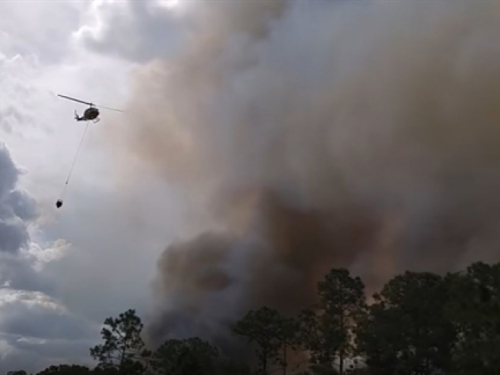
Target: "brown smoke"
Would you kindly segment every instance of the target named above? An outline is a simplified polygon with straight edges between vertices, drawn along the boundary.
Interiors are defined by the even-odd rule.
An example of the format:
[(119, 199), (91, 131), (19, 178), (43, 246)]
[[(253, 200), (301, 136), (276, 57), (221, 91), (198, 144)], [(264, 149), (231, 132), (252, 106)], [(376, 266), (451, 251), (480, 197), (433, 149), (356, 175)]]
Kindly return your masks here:
[[(160, 258), (156, 283), (157, 307), (149, 330), (155, 341), (174, 335), (222, 336), (227, 323), (249, 308), (267, 305), (291, 313), (313, 301), (316, 281), (331, 267), (346, 266), (362, 276), (371, 291), (397, 272), (407, 269), (442, 272), (460, 267), (473, 260), (498, 260), (500, 198), (500, 8), (496, 2), (406, 1), (249, 1), (200, 2), (197, 25), (182, 56), (170, 61), (155, 61), (141, 68), (135, 79), (127, 123), (112, 131), (117, 145), (121, 162), (135, 160), (141, 169), (155, 173), (187, 193), (191, 212), (206, 219), (195, 238), (173, 243)], [(135, 169), (128, 163), (127, 174)]]
[(372, 243), (379, 224), (363, 208), (347, 207), (326, 213), (319, 211), (294, 208), (282, 201), (278, 195), (270, 193), (261, 193), (259, 201), (254, 208), (256, 212), (248, 226), (240, 233), (205, 233), (194, 239), (170, 246), (159, 261), (160, 274), (155, 285), (156, 295), (165, 303), (166, 311), (162, 311), (162, 318), (171, 317), (155, 323), (150, 331), (154, 338), (160, 339), (171, 334), (177, 335), (184, 332), (176, 327), (179, 317), (175, 307), (182, 306), (182, 320), (192, 320), (189, 329), (197, 325), (196, 331), (214, 337), (234, 317), (252, 308), (264, 305), (279, 309), (286, 313), (297, 313), (299, 309), (314, 302), (316, 284), (332, 264), (351, 264), (359, 253)]

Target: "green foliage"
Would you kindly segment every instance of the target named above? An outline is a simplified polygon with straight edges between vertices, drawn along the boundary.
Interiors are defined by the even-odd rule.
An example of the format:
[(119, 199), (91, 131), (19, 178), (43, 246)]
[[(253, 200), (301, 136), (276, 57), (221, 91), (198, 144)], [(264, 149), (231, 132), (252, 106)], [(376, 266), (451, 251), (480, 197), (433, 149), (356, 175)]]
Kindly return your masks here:
[(141, 374), (144, 370), (144, 366), (141, 361), (147, 353), (144, 343), (141, 337), (141, 333), (143, 326), (140, 318), (136, 315), (135, 310), (129, 310), (124, 313), (120, 314), (118, 318), (107, 318), (104, 323), (105, 327), (101, 331), (101, 335), (104, 343), (95, 347), (90, 349), (91, 356), (99, 362), (98, 368), (108, 370), (115, 369), (121, 374), (133, 375), (134, 374)]

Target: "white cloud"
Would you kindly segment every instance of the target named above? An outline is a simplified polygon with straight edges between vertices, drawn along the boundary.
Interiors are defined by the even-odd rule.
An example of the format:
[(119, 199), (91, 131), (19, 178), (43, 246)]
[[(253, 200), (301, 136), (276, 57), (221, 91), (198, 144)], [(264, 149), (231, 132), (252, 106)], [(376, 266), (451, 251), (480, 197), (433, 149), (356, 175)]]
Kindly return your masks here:
[(11, 55), (18, 54), (34, 56), (48, 63), (58, 63), (65, 55), (70, 47), (71, 37), (71, 31), (79, 26), (82, 12), (87, 6), (84, 2), (76, 0), (66, 1), (4, 1), (0, 2), (0, 45), (0, 51)]
[(184, 17), (178, 17), (185, 14), (182, 7), (164, 6), (173, 4), (172, 0), (167, 1), (149, 0), (136, 1), (132, 0), (119, 1), (107, 0), (95, 1), (87, 16), (87, 21), (75, 34), (76, 38), (90, 49), (102, 53), (123, 57), (135, 61), (143, 62), (150, 59), (171, 56), (176, 52), (182, 43), (180, 38), (185, 30), (186, 25)]

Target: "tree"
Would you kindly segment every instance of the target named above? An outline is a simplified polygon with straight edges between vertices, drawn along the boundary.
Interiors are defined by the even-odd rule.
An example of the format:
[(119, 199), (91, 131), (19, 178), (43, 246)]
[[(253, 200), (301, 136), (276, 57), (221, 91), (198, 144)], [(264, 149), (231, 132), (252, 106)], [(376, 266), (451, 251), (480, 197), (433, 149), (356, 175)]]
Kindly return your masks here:
[(220, 358), (217, 363), (217, 367), (216, 374), (219, 375), (252, 375), (250, 368), (245, 364), (241, 362), (225, 358)]
[(60, 365), (58, 366), (51, 366), (38, 373), (37, 375), (88, 375), (92, 373), (89, 368), (84, 366), (74, 365)]
[[(373, 297), (374, 303), (367, 307), (364, 296), (364, 285), (360, 278), (351, 276), (346, 269), (332, 269), (318, 285), (318, 303), (302, 312), (298, 318), (287, 318), (275, 310), (266, 307), (250, 311), (231, 327), (232, 332), (254, 345), (259, 362), (258, 373), (263, 375), (283, 370), (283, 375), (287, 375), (289, 352), (304, 349), (310, 356), (309, 369), (299, 375), (328, 375), (345, 373), (344, 359), (350, 359), (357, 365), (355, 355), (363, 357), (358, 366), (354, 366), (348, 371), (350, 375), (500, 375), (500, 357), (497, 352), (500, 345), (500, 264), (490, 265), (479, 262), (471, 265), (463, 272), (450, 273), (443, 277), (430, 273), (407, 272), (392, 279)], [(133, 310), (128, 310), (115, 318), (107, 318), (101, 331), (103, 343), (90, 349), (91, 356), (99, 361), (93, 370), (83, 366), (73, 365), (50, 366), (35, 375), (254, 375), (248, 365), (223, 357), (211, 343), (195, 337), (183, 340), (168, 340), (152, 353), (147, 350), (141, 338), (142, 322)], [(28, 375), (24, 370), (8, 371), (6, 375)]]
[(450, 284), (451, 296), (447, 312), (457, 331), (458, 338), (454, 349), (454, 373), (467, 375), (480, 373), (486, 375), (500, 373), (500, 358), (497, 351), (500, 346), (500, 264), (490, 265), (478, 262), (468, 267), (465, 273), (449, 274), (447, 278)]
[(282, 338), (284, 334), (285, 330), (281, 328), (283, 321), (283, 317), (275, 310), (265, 307), (255, 310), (251, 310), (239, 321), (232, 325), (231, 329), (234, 334), (244, 337), (248, 343), (254, 343), (258, 346), (255, 351), (259, 362), (259, 372), (267, 375), (269, 364), (278, 362), (279, 354), (279, 350), (282, 346), (283, 342)]
[(150, 359), (151, 366), (156, 373), (168, 375), (211, 375), (216, 373), (217, 362), (219, 355), (218, 349), (209, 343), (195, 337), (184, 340), (168, 340), (157, 349), (152, 355)]
[(140, 318), (136, 315), (135, 310), (130, 309), (125, 312), (120, 314), (118, 318), (107, 318), (104, 322), (105, 327), (101, 331), (101, 335), (104, 343), (95, 347), (90, 349), (91, 356), (99, 362), (98, 368), (105, 370), (115, 369), (121, 374), (139, 374), (143, 372), (144, 366), (141, 361), (148, 352), (141, 337), (143, 325)]
[(296, 350), (300, 343), (299, 334), (300, 328), (300, 324), (297, 320), (293, 318), (279, 317), (276, 323), (277, 337), (278, 344), (281, 350), (281, 356), (280, 361), (283, 368), (283, 374), (286, 375), (288, 367), (288, 354), (289, 350)]
[(358, 339), (359, 348), (367, 355), (367, 363), (373, 374), (392, 374), (396, 373), (422, 375), (445, 373), (451, 369), (452, 351), (456, 335), (453, 325), (446, 315), (446, 309), (449, 298), (449, 284), (440, 276), (430, 273), (418, 273), (406, 272), (405, 274), (395, 277), (386, 284), (381, 293), (374, 296), (375, 304), (370, 307), (368, 315), (360, 319)]
[(316, 373), (331, 373), (335, 371), (335, 362), (338, 357), (338, 370), (339, 374), (344, 374), (344, 361), (347, 355), (354, 353), (353, 340), (353, 330), (357, 317), (365, 310), (364, 285), (360, 277), (352, 277), (347, 269), (333, 269), (318, 283), (319, 301), (318, 305), (311, 309), (304, 310), (300, 316), (302, 342), (306, 349), (310, 350), (312, 355), (311, 359)]
[(376, 294), (374, 297), (376, 302), (368, 308), (365, 314), (359, 316), (356, 329), (356, 346), (358, 353), (367, 356), (366, 362), (372, 375), (391, 375), (396, 374), (396, 369), (398, 361), (398, 350), (403, 345), (398, 329), (395, 324), (400, 317), (400, 313), (395, 309), (388, 309), (384, 301), (382, 301), (380, 295)]

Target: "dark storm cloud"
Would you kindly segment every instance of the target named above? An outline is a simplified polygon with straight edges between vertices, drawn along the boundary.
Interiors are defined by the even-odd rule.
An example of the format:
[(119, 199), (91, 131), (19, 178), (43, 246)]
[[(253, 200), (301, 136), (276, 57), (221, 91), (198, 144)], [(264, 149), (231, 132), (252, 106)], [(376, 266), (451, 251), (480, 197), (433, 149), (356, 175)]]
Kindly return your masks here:
[(88, 322), (83, 319), (79, 319), (63, 309), (60, 304), (56, 301), (39, 292), (15, 291), (8, 291), (4, 290), (4, 300), (1, 304), (0, 309), (0, 332), (7, 334), (14, 334), (24, 337), (50, 340), (55, 339), (74, 340), (87, 339), (94, 336), (88, 329)]
[(22, 190), (13, 190), (7, 198), (7, 202), (12, 209), (14, 214), (24, 221), (28, 221), (33, 219), (37, 216), (36, 207), (36, 201), (26, 192)]
[(0, 250), (7, 252), (14, 252), (21, 248), (28, 245), (29, 236), (25, 226), (24, 222), (17, 220), (7, 219), (3, 217), (0, 222)]
[(27, 227), (29, 221), (36, 217), (36, 205), (34, 200), (26, 192), (19, 190), (16, 186), (19, 174), (20, 173), (13, 162), (7, 148), (4, 144), (0, 143), (0, 251), (13, 253), (28, 245), (30, 239)]
[(97, 341), (99, 327), (92, 322), (69, 311), (57, 300), (44, 293), (25, 290), (15, 290), (8, 288), (0, 288), (0, 357), (3, 349), (4, 358), (0, 362), (0, 369), (6, 371), (21, 368), (27, 371), (37, 372), (50, 365), (64, 363), (77, 363), (90, 362), (88, 351)]
[(49, 278), (45, 278), (37, 271), (33, 267), (29, 259), (15, 255), (14, 256), (6, 255), (0, 257), (0, 285), (8, 285), (9, 289), (31, 291), (38, 291), (46, 293), (51, 293), (56, 289), (53, 281)]
[(4, 355), (3, 359), (0, 355), (0, 372), (4, 373), (15, 370), (23, 370), (35, 374), (43, 369), (56, 364), (79, 364), (91, 367), (95, 363), (88, 358), (89, 349), (96, 343), (92, 340), (69, 340), (59, 339), (51, 340), (28, 338), (15, 334), (4, 334), (0, 333), (0, 347)]
[(15, 186), (17, 182), (19, 172), (12, 160), (9, 152), (5, 144), (0, 143), (0, 190), (0, 196), (3, 197), (12, 190)]

